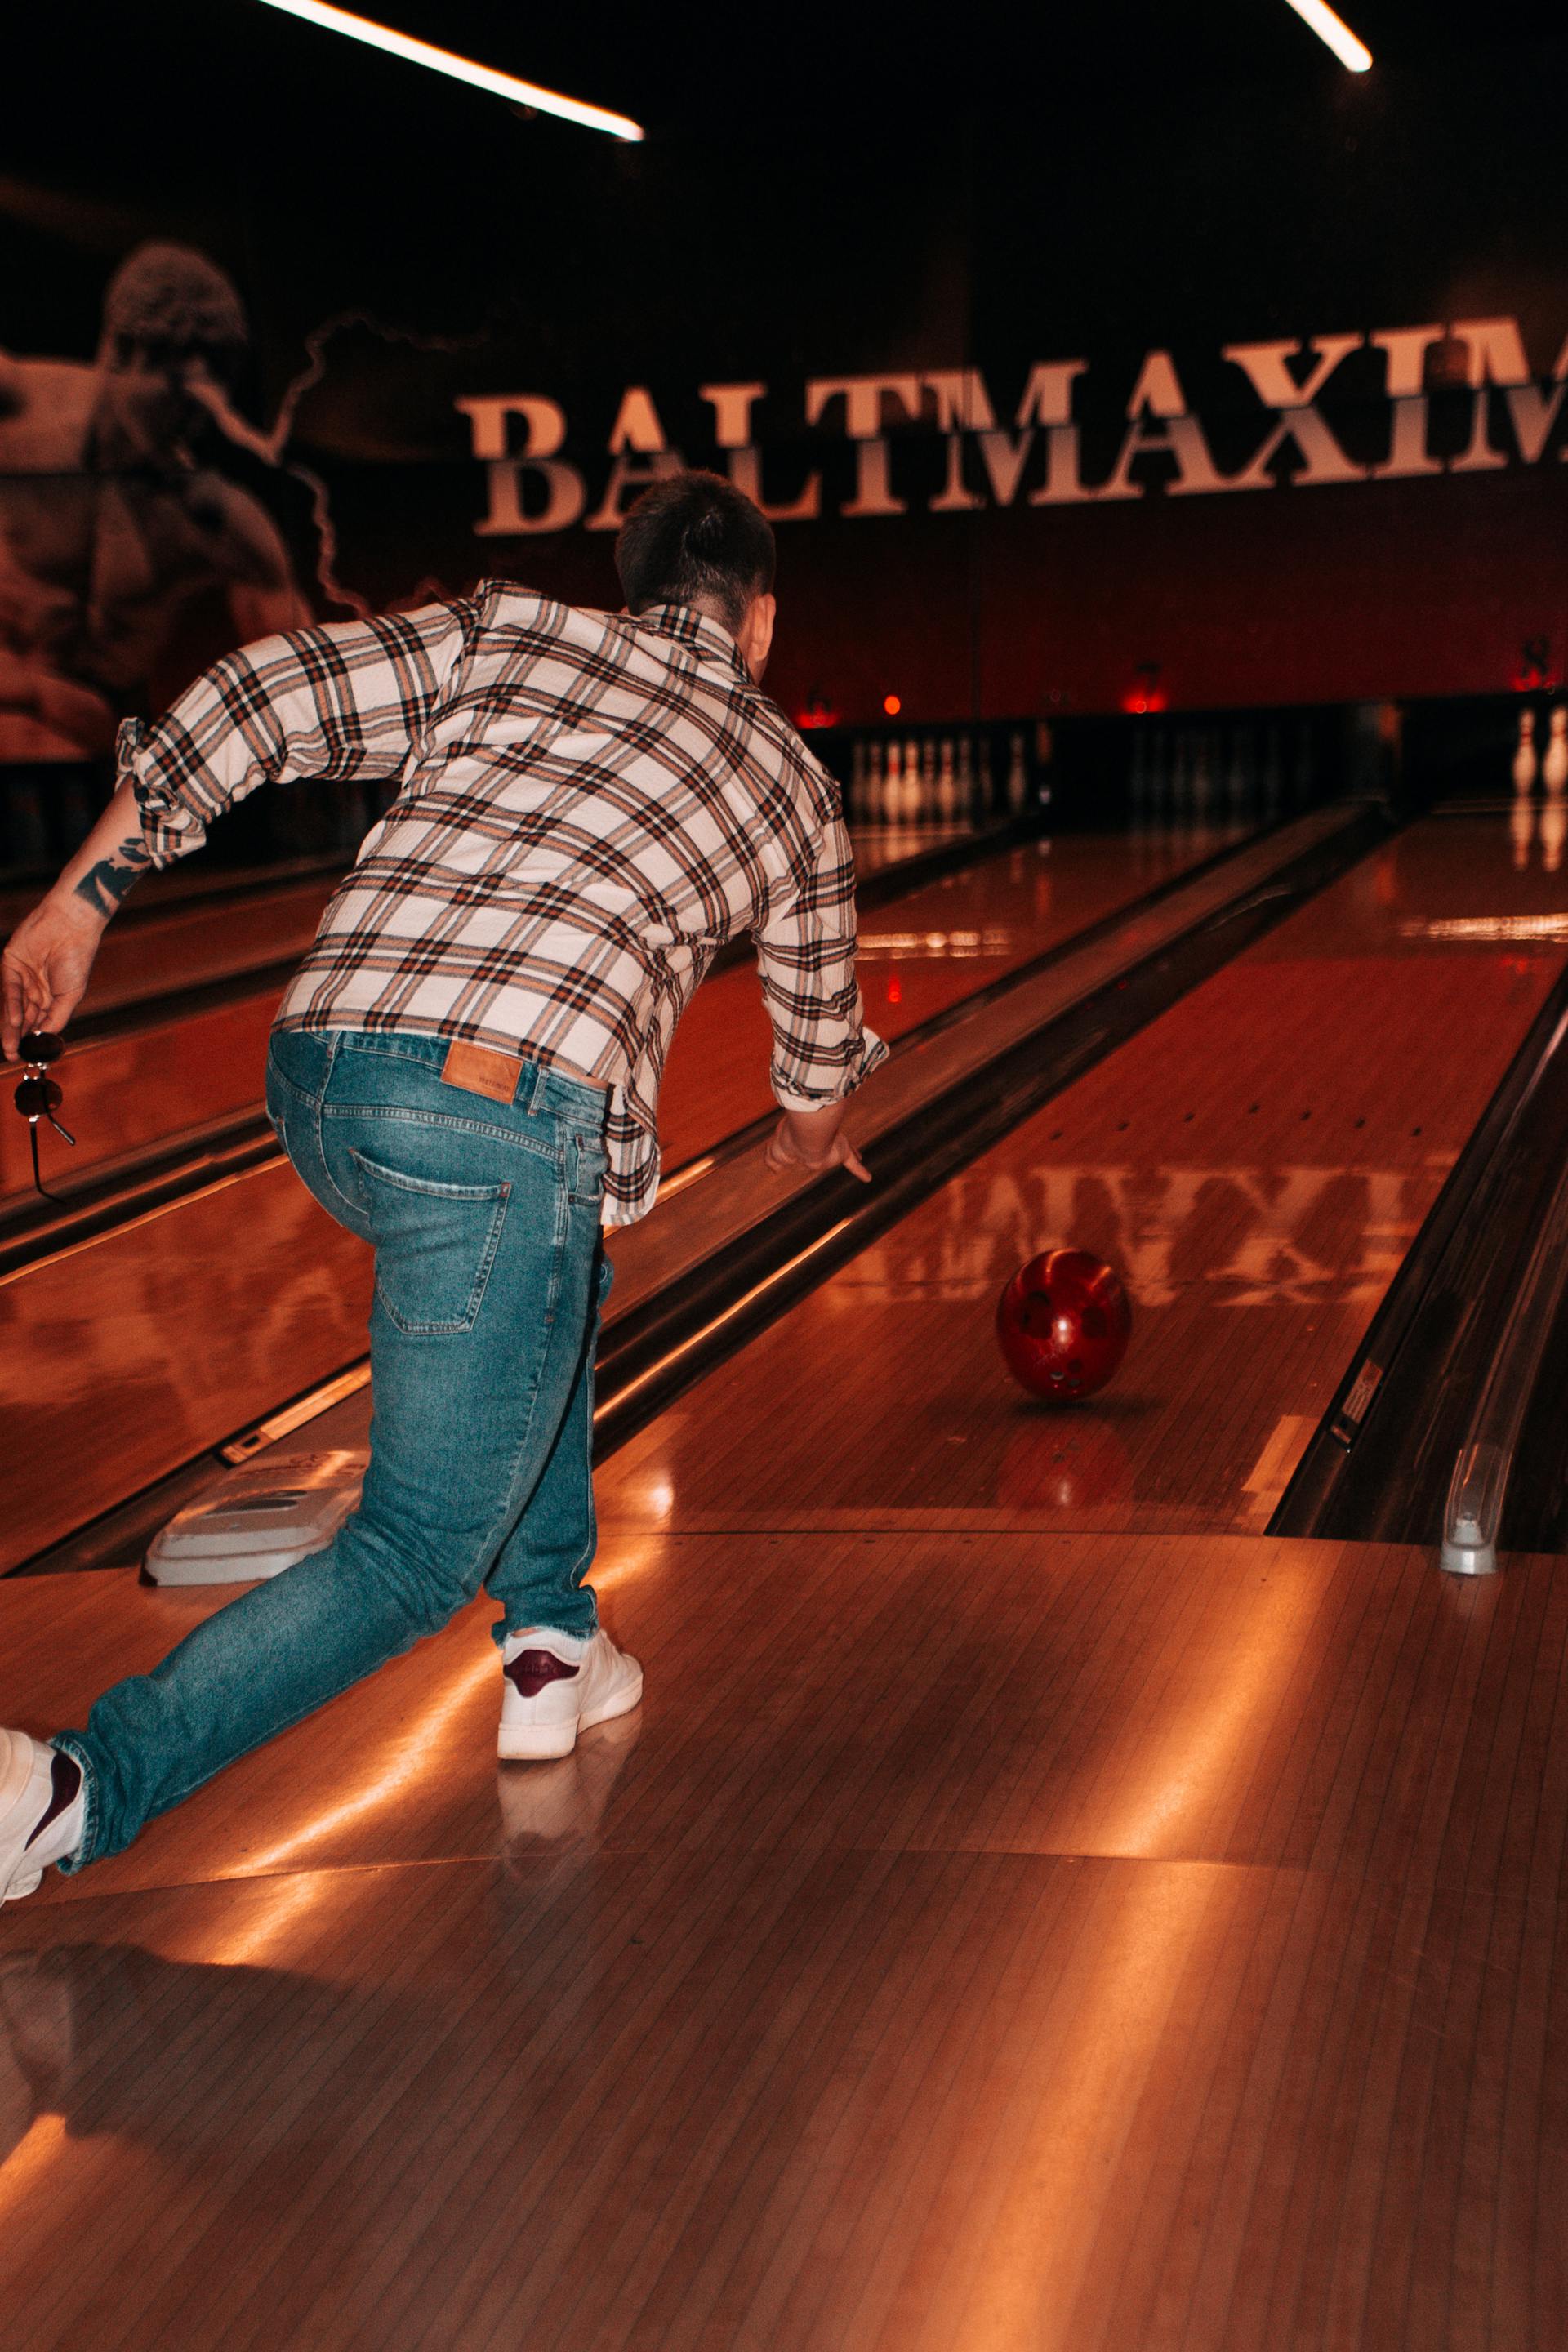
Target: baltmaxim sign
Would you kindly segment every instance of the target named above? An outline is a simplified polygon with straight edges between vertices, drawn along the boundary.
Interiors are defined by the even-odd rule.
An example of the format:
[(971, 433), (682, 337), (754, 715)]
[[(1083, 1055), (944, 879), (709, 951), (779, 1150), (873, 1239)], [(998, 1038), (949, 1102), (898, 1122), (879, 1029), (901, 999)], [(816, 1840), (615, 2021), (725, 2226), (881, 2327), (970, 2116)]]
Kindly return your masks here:
[(700, 385), (700, 437), (678, 448), (654, 388), (629, 385), (621, 395), (601, 458), (588, 457), (561, 401), (535, 391), (459, 397), (488, 489), (478, 534), (497, 537), (616, 529), (631, 499), (649, 481), (686, 462), (719, 464), (779, 522), (1097, 504), (1163, 495), (1187, 497), (1483, 472), (1568, 457), (1561, 429), (1568, 373), (1568, 340), (1547, 375), (1533, 371), (1518, 320), (1499, 318), (1225, 345), (1216, 361), (1183, 365), (1206, 389), (1194, 402), (1169, 350), (1149, 351), (1125, 394), (1082, 358), (1037, 362), (1007, 391), (974, 367), (810, 378), (787, 395), (757, 380)]

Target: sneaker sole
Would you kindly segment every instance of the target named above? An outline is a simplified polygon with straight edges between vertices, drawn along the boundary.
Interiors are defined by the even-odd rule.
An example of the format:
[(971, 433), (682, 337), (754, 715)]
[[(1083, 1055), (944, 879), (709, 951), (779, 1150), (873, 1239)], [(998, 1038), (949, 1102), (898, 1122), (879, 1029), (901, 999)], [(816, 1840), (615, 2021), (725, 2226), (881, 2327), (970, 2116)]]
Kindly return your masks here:
[(501, 1724), (498, 1738), (498, 1754), (502, 1760), (553, 1760), (571, 1754), (580, 1733), (631, 1712), (640, 1704), (643, 1695), (643, 1676), (639, 1668), (634, 1681), (578, 1717), (563, 1722), (535, 1726)]

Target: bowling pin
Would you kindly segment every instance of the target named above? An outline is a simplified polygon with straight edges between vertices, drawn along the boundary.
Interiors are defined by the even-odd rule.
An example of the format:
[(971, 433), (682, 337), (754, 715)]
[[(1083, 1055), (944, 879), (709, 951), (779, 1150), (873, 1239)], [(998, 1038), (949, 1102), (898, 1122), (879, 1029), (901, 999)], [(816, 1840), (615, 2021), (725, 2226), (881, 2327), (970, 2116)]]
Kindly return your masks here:
[(1568, 837), (1568, 804), (1561, 794), (1553, 794), (1542, 808), (1540, 820), (1543, 868), (1549, 874), (1556, 874), (1561, 868), (1564, 842)]
[(1006, 796), (1009, 814), (1016, 818), (1023, 814), (1028, 796), (1028, 783), (1026, 758), (1025, 738), (1023, 732), (1015, 732), (1010, 739), (1010, 761), (1006, 783)]
[(957, 785), (954, 771), (954, 749), (952, 740), (947, 737), (941, 742), (939, 769), (935, 787), (935, 803), (938, 818), (944, 825), (952, 825), (956, 815), (958, 802)]
[(886, 795), (884, 748), (879, 741), (875, 740), (868, 746), (868, 815), (872, 824), (881, 824), (886, 814)]
[(928, 822), (937, 814), (937, 745), (935, 737), (929, 737), (923, 741), (921, 758), (921, 818)]
[(959, 814), (962, 821), (969, 822), (973, 815), (975, 788), (973, 755), (973, 739), (966, 734), (959, 742), (957, 784)]
[(1512, 782), (1516, 794), (1526, 795), (1532, 791), (1538, 771), (1538, 756), (1535, 745), (1535, 716), (1532, 709), (1525, 707), (1519, 713), (1517, 742), (1512, 762)]
[(1529, 793), (1516, 797), (1510, 813), (1510, 824), (1513, 866), (1516, 871), (1525, 871), (1529, 864), (1529, 854), (1534, 833), (1535, 814), (1533, 802)]
[(980, 813), (988, 818), (994, 814), (994, 800), (991, 740), (988, 734), (982, 734), (979, 743), (976, 779), (976, 798)]
[(1548, 795), (1558, 796), (1568, 791), (1568, 706), (1558, 705), (1551, 713), (1549, 738), (1542, 763), (1542, 778)]

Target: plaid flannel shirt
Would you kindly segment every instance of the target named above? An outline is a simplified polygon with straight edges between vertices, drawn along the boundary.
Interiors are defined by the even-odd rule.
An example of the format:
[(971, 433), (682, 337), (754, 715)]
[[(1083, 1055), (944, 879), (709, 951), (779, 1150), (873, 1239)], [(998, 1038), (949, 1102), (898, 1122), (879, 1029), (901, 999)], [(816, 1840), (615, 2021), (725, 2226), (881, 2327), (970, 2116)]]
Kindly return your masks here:
[(501, 581), (461, 602), (272, 637), (220, 659), (154, 724), (126, 721), (119, 740), (120, 778), (133, 781), (147, 852), (158, 866), (197, 846), (211, 819), (263, 782), (306, 778), (397, 781), (397, 798), (369, 833), (277, 1015), (283, 1029), (413, 1031), (521, 1053), (608, 1086), (605, 1222), (627, 1224), (650, 1208), (658, 1182), (658, 1092), (672, 1033), (721, 943), (751, 933), (773, 1032), (772, 1089), (782, 1107), (815, 1109), (851, 1092), (888, 1051), (865, 1025), (855, 972), (854, 870), (834, 784), (747, 671), (729, 634), (691, 607), (664, 604), (634, 618), (574, 609)]

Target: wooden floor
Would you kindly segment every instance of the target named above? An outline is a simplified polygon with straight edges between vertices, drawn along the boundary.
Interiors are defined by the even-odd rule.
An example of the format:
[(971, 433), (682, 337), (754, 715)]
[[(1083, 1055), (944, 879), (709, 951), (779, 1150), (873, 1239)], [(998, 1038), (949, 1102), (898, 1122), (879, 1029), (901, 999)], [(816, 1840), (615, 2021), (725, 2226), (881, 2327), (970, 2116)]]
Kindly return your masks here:
[[(566, 1764), (496, 1769), (496, 1669), (481, 1608), (153, 1826), (137, 1848), (0, 1917), (0, 2297), (6, 2352), (528, 2349), (531, 2352), (1544, 2352), (1568, 2336), (1568, 1978), (1559, 1964), (1568, 1789), (1568, 1587), (1554, 1563), (1516, 1561), (1494, 1582), (1456, 1586), (1415, 1553), (1239, 1538), (814, 1534), (616, 1538), (603, 1560), (605, 1611), (649, 1670), (642, 1716), (589, 1735)], [(77, 1709), (106, 1664), (146, 1664), (209, 1603), (103, 1575), (0, 1585), (0, 1716), (44, 1728)]]

